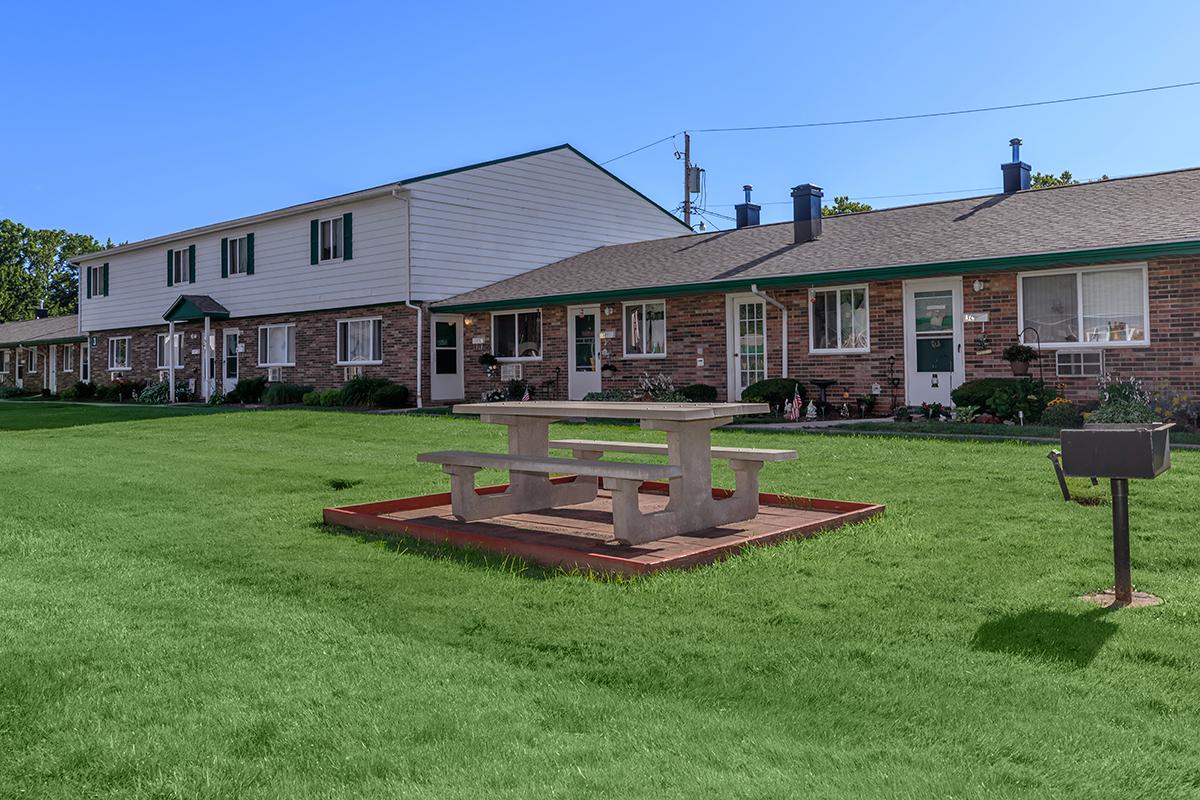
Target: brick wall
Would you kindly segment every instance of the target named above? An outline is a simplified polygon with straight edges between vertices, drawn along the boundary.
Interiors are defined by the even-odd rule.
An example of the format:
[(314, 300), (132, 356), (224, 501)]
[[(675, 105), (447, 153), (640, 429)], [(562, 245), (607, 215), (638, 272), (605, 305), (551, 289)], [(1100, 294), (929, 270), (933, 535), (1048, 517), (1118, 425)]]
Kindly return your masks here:
[[(55, 368), (58, 391), (73, 385), (78, 379), (78, 368), (81, 344), (56, 345), (57, 353)], [(48, 377), (51, 366), (50, 345), (41, 345), (36, 348), (37, 354), (37, 371), (32, 373), (25, 369), (23, 377), (23, 388), (38, 392), (52, 384)], [(16, 361), (18, 353), (15, 349), (8, 349), (7, 371), (0, 374), (0, 386), (16, 386)], [(66, 363), (64, 355), (67, 348), (73, 349), (74, 358), (70, 372), (64, 368)], [(22, 348), (19, 352), (22, 361), (27, 367), (31, 348)]]

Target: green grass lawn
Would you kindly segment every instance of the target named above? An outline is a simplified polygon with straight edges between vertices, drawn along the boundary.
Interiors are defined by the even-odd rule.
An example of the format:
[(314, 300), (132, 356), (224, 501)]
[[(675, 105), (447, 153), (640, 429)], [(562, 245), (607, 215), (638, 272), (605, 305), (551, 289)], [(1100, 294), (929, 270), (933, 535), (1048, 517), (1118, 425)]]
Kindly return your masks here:
[[(1131, 488), (1134, 582), (1168, 600), (1162, 607), (1106, 613), (1074, 598), (1111, 582), (1109, 508), (1062, 503), (1042, 445), (742, 432), (718, 433), (720, 444), (798, 448), (801, 459), (764, 468), (763, 491), (884, 502), (883, 518), (811, 539), (756, 550), (711, 567), (628, 582), (591, 580), (322, 528), (321, 507), (445, 490), (448, 479), (435, 467), (413, 463), (422, 449), (502, 448), (503, 430), (467, 419), (278, 411), (145, 418), (142, 408), (0, 404), (0, 797), (104, 798), (499, 797), (861, 798), (1194, 797), (1200, 792), (1200, 539), (1195, 511), (1200, 454), (1178, 452), (1172, 472)], [(570, 436), (638, 437), (636, 428), (574, 427)]]

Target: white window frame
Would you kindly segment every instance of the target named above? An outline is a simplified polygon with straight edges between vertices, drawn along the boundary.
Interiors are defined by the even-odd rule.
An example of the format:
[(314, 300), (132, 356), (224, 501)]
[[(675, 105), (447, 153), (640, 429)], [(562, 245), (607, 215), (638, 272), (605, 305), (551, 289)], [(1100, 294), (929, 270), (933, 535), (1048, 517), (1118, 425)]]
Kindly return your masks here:
[[(318, 263), (334, 263), (342, 261), (344, 257), (344, 246), (345, 242), (344, 219), (343, 215), (338, 215), (318, 220)], [(327, 224), (329, 226), (330, 236), (330, 252), (333, 253), (335, 246), (337, 254), (329, 257), (324, 257), (324, 239)], [(339, 235), (335, 237), (333, 233), (335, 223), (339, 230)]]
[(103, 287), (102, 283), (103, 277), (103, 264), (91, 266), (87, 268), (91, 278), (91, 300), (103, 296)]
[(38, 347), (27, 348), (27, 352), (29, 353), (26, 372), (28, 374), (38, 374)]
[(248, 259), (248, 236), (245, 234), (235, 237), (229, 237), (226, 243), (227, 247), (226, 254), (227, 273), (228, 277), (240, 277), (246, 275), (246, 265), (242, 260), (240, 253), (240, 243), (245, 242), (247, 247), (247, 261)]
[[(124, 372), (131, 371), (130, 360), (130, 349), (131, 337), (127, 336), (121, 337), (110, 337), (108, 340), (108, 372)], [(118, 366), (114, 365), (115, 342), (125, 342), (125, 357), (123, 366)]]
[[(634, 301), (622, 302), (621, 319), (623, 354), (624, 358), (631, 359), (665, 359), (667, 355), (667, 304), (664, 298), (656, 300)], [(629, 351), (629, 338), (626, 326), (627, 319), (626, 315), (628, 307), (641, 307), (643, 324), (645, 324), (645, 305), (661, 304), (663, 308), (664, 335), (663, 340), (663, 352), (659, 353), (640, 351), (642, 352)], [(643, 348), (649, 341), (648, 337), (643, 335)]]
[(71, 344), (62, 345), (62, 373), (74, 373), (74, 362), (75, 346)]
[(1144, 348), (1151, 344), (1148, 264), (1141, 262), (1024, 272), (1017, 275), (1018, 338), (1025, 344), (1039, 344), (1036, 336), (1027, 341), (1025, 337), (1026, 324), (1024, 314), (1024, 279), (1055, 275), (1074, 274), (1076, 279), (1077, 316), (1080, 334), (1083, 335), (1083, 274), (1113, 271), (1126, 271), (1136, 268), (1142, 271), (1143, 291), (1142, 305), (1144, 337), (1139, 341), (1096, 341), (1062, 342), (1041, 341), (1040, 346), (1046, 349), (1063, 350), (1071, 349), (1090, 350), (1124, 348)]
[[(808, 317), (809, 353), (814, 354), (865, 354), (871, 352), (871, 328), (869, 283), (844, 285), (811, 287), (808, 294)], [(815, 343), (815, 315), (814, 310), (816, 293), (838, 292), (838, 313), (836, 317), (837, 331), (837, 342), (842, 342), (840, 307), (840, 292), (845, 291), (861, 290), (864, 294), (864, 305), (867, 320), (866, 333), (866, 343), (864, 347), (846, 348), (841, 346), (833, 348), (816, 348)]]
[[(360, 366), (379, 365), (383, 364), (382, 339), (382, 316), (340, 319), (336, 321), (336, 346), (335, 357), (337, 366)], [(371, 350), (379, 355), (378, 359), (347, 361), (341, 360), (344, 325), (351, 323), (364, 323), (365, 321), (371, 323)], [(374, 340), (378, 329), (378, 341)], [(373, 324), (379, 322), (378, 328)]]
[[(491, 337), (493, 354), (501, 363), (533, 362), (542, 361), (544, 356), (544, 317), (541, 308), (526, 308), (524, 309), (509, 310), (498, 312), (493, 312), (491, 316)], [(538, 316), (538, 333), (539, 339), (538, 356), (508, 356), (502, 357), (496, 354), (497, 349), (496, 322), (499, 317), (514, 316), (514, 330), (517, 329), (515, 318), (521, 314), (530, 314), (535, 312)], [(513, 345), (520, 345), (519, 340)]]
[(190, 270), (190, 248), (186, 247), (172, 250), (172, 269), (173, 285), (189, 284)]
[(5, 349), (0, 350), (0, 374), (7, 374), (10, 370), (9, 363), (10, 359), (9, 350)]
[(257, 355), (257, 366), (261, 368), (295, 367), (296, 352), (289, 352), (290, 360), (285, 362), (270, 362), (264, 361), (265, 350), (270, 349), (262, 347), (264, 331), (269, 331), (273, 329), (284, 329), (284, 336), (294, 343), (295, 336), (288, 337), (287, 329), (296, 329), (296, 323), (277, 323), (258, 326), (256, 343)]
[(90, 382), (91, 374), (90, 356), (91, 350), (91, 345), (87, 342), (80, 344), (79, 367), (79, 377), (81, 382)]
[[(162, 341), (171, 335), (168, 333), (158, 333), (156, 336), (156, 370), (166, 370), (171, 369), (171, 365), (162, 363), (161, 355), (163, 350)], [(174, 346), (174, 352), (177, 362), (174, 366), (178, 369), (183, 367), (184, 345), (184, 335), (181, 331), (174, 334), (175, 339)]]

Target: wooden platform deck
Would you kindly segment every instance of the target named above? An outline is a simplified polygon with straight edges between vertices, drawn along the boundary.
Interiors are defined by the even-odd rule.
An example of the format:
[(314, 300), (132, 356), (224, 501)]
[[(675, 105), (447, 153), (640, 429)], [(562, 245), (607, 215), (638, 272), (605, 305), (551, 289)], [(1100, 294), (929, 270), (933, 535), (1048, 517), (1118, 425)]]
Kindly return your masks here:
[[(787, 538), (813, 536), (819, 532), (882, 514), (883, 505), (768, 494), (761, 494), (761, 513), (753, 520), (639, 545), (623, 545), (612, 542), (611, 495), (605, 491), (593, 502), (537, 512), (504, 516), (484, 521), (461, 523), (450, 514), (450, 493), (324, 509), (325, 523), (375, 533), (405, 534), (420, 539), (517, 556), (542, 565), (630, 575), (709, 564), (749, 546), (769, 544)], [(667, 484), (646, 481), (641, 488), (641, 508), (650, 512), (666, 506)], [(482, 493), (502, 492), (504, 485), (477, 490)], [(714, 497), (728, 496), (728, 490), (714, 489)]]

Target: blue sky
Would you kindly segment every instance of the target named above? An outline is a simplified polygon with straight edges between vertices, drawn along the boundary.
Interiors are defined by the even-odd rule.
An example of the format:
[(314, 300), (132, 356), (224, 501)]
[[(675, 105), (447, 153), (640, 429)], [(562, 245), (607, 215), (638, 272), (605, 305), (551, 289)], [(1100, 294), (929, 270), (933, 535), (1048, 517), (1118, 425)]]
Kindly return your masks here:
[[(914, 113), (1055, 98), (1200, 79), (1195, 33), (1200, 27), (1200, 4), (1058, 3), (643, 3), (388, 3), (18, 4), (6, 9), (0, 51), (9, 83), (6, 121), (0, 132), (6, 164), (0, 179), (0, 214), (36, 227), (60, 227), (118, 240), (132, 240), (568, 141), (600, 162), (678, 130)], [(1200, 87), (1091, 102), (930, 120), (777, 132), (696, 134), (694, 160), (707, 170), (707, 208), (730, 216), (743, 183), (753, 183), (766, 220), (785, 219), (790, 186), (808, 182), (882, 206), (988, 192), (999, 185), (1009, 137), (1024, 137), (1023, 157), (1037, 169), (1093, 178), (1200, 165)], [(609, 165), (614, 172), (668, 208), (680, 203), (680, 172), (669, 141)], [(908, 198), (876, 196), (970, 190)]]

